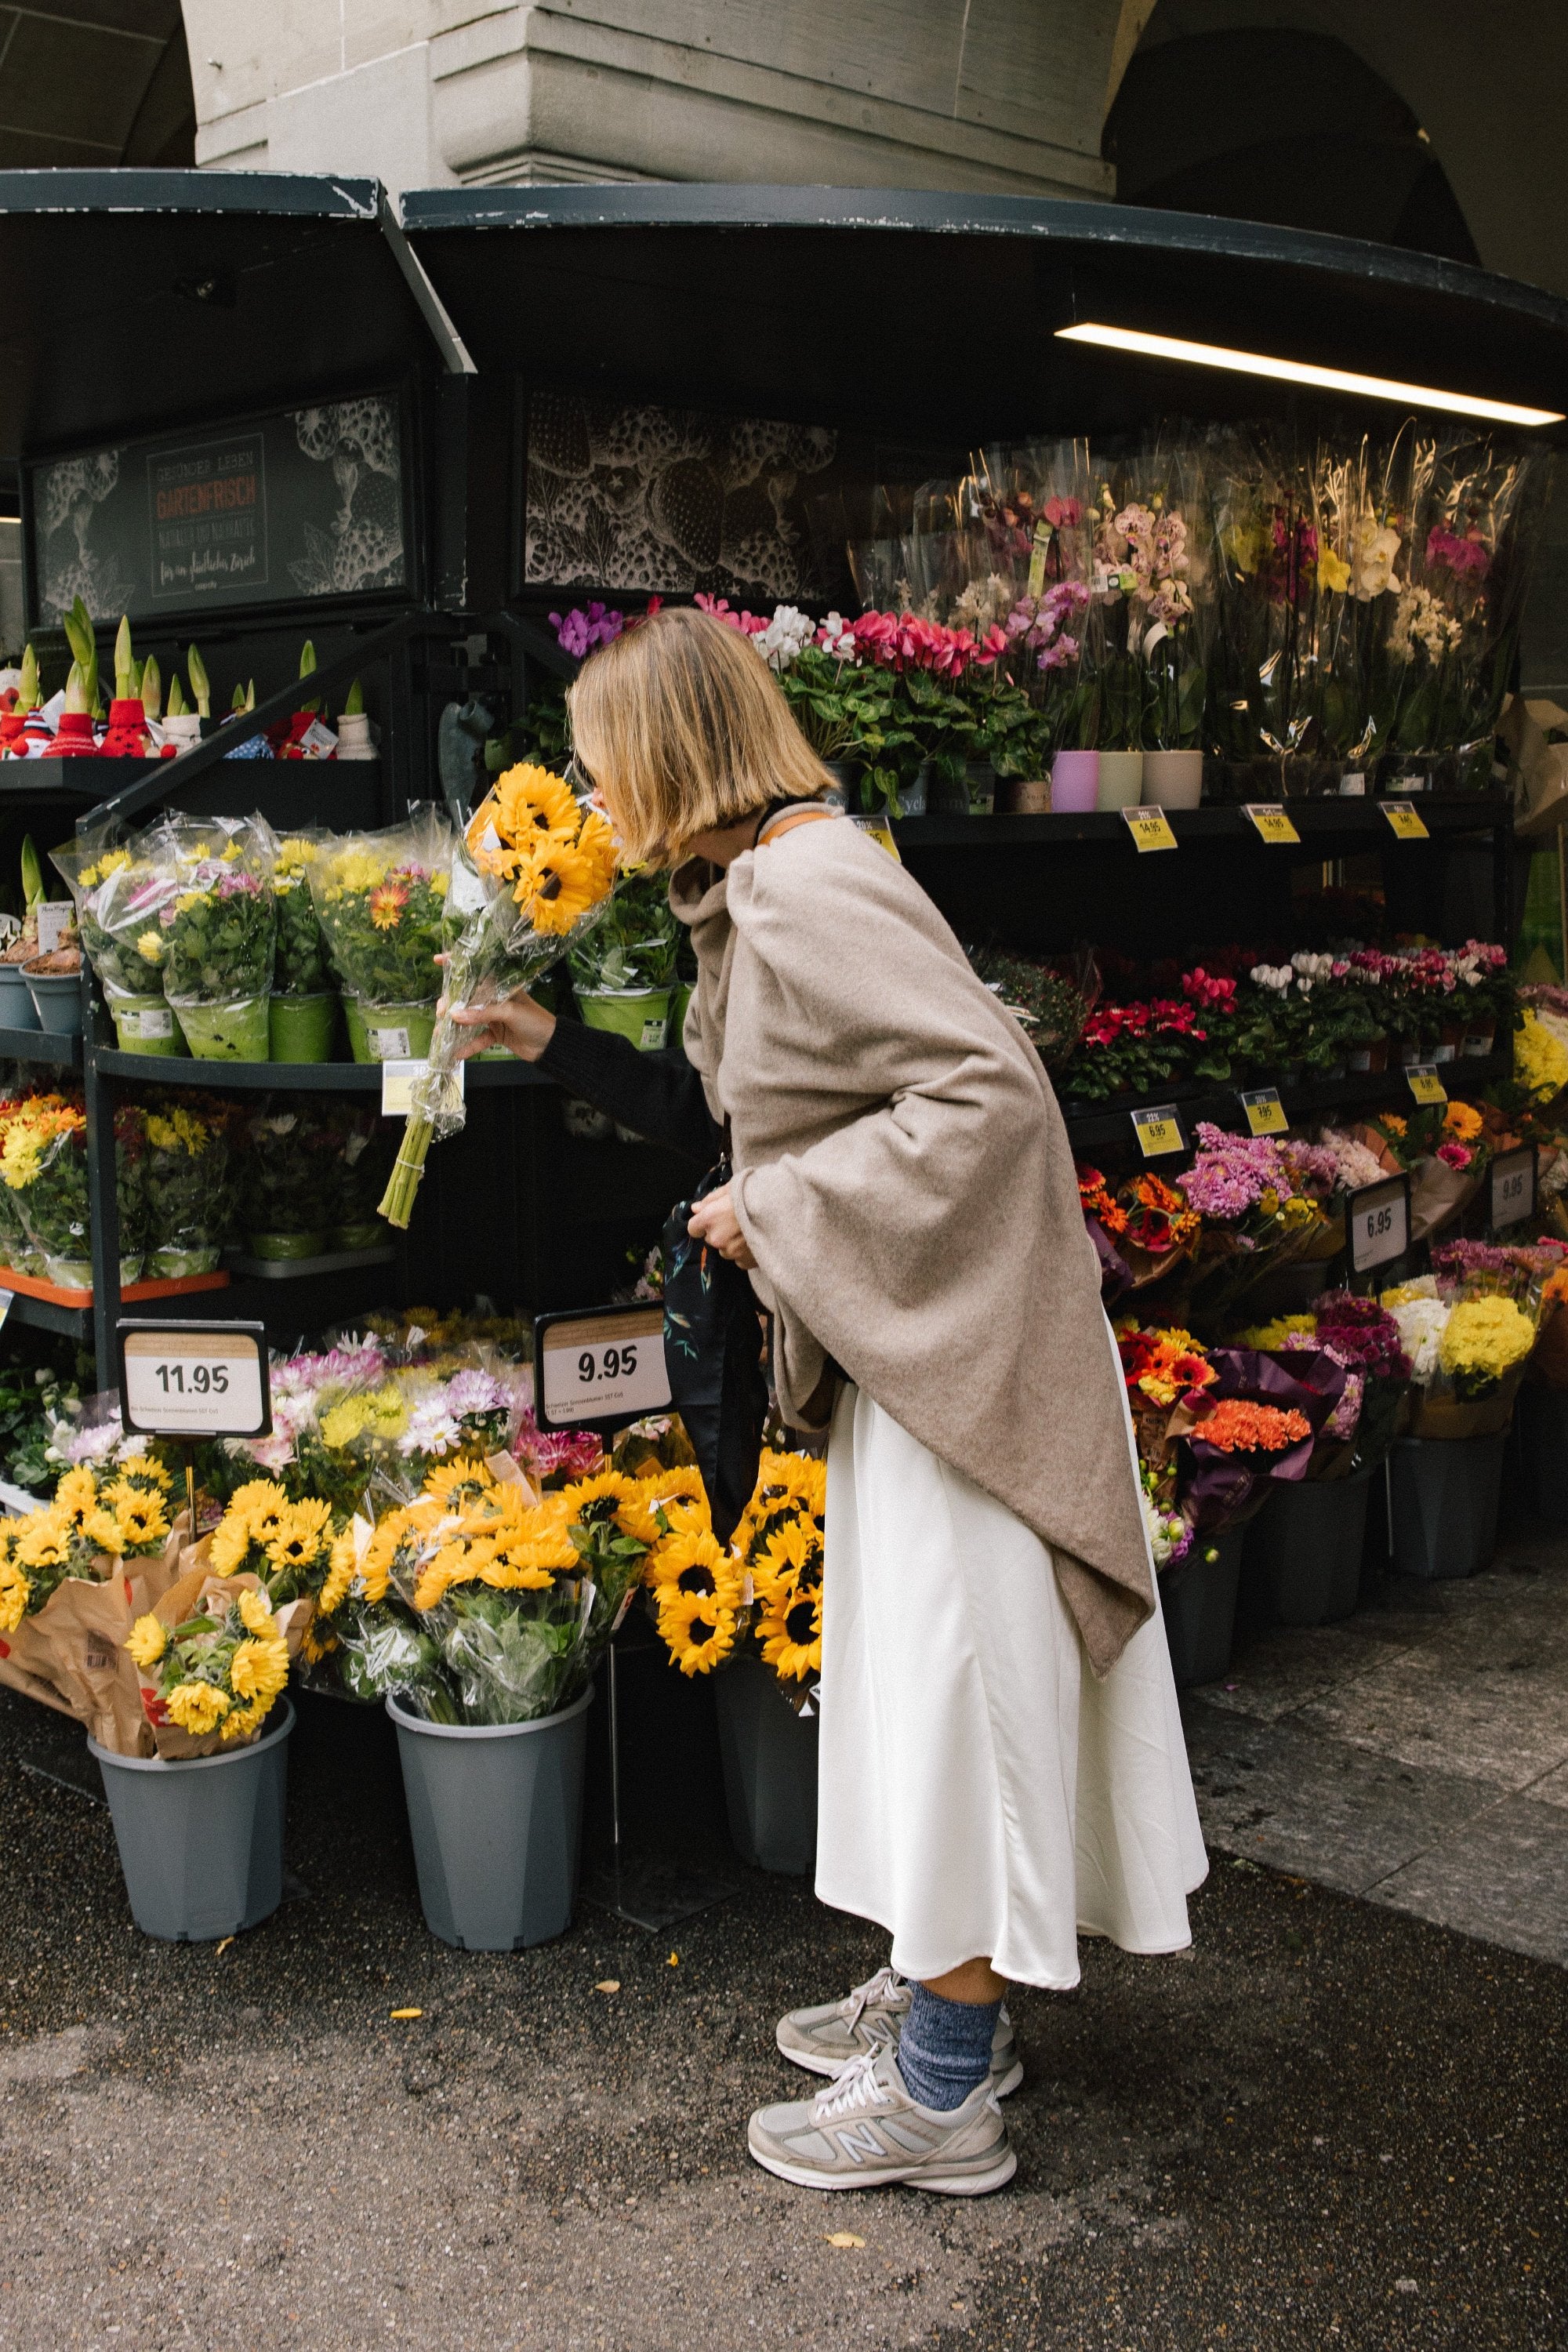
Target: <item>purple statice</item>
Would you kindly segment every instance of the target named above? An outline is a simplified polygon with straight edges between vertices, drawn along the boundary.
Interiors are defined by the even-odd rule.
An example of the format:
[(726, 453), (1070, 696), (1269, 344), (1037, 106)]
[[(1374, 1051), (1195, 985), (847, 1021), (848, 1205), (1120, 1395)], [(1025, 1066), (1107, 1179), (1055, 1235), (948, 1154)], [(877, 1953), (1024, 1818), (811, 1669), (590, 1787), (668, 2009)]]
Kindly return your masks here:
[(562, 649), (577, 659), (584, 658), (588, 653), (619, 636), (625, 625), (625, 614), (595, 600), (584, 608), (574, 608), (563, 614), (552, 611), (549, 616)]

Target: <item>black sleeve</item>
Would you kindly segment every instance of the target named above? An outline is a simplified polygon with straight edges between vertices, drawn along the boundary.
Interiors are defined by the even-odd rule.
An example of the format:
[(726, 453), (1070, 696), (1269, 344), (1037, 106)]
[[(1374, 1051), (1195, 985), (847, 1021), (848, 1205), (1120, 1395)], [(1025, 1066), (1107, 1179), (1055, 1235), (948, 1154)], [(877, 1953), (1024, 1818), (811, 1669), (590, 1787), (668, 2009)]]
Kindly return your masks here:
[(562, 1017), (536, 1066), (561, 1086), (647, 1139), (672, 1148), (706, 1169), (720, 1156), (723, 1147), (722, 1129), (711, 1118), (699, 1075), (680, 1048), (642, 1052), (626, 1038)]

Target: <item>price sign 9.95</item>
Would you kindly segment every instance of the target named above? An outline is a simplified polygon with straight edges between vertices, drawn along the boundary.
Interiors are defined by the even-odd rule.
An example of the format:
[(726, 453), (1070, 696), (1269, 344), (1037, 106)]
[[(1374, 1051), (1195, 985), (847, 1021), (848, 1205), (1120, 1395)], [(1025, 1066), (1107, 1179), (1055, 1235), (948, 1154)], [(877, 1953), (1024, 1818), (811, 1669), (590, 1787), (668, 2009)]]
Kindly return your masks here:
[(1346, 1229), (1352, 1268), (1356, 1274), (1367, 1273), (1405, 1255), (1409, 1240), (1409, 1179), (1401, 1173), (1380, 1183), (1363, 1187), (1349, 1195), (1346, 1209)]
[(122, 1423), (127, 1431), (142, 1434), (196, 1439), (224, 1436), (255, 1437), (267, 1434), (271, 1428), (265, 1328), (260, 1323), (198, 1324), (124, 1320), (120, 1325)]
[(542, 1427), (566, 1427), (625, 1422), (666, 1410), (671, 1402), (663, 1348), (663, 1308), (657, 1303), (542, 1317), (536, 1319), (535, 1379), (537, 1417)]

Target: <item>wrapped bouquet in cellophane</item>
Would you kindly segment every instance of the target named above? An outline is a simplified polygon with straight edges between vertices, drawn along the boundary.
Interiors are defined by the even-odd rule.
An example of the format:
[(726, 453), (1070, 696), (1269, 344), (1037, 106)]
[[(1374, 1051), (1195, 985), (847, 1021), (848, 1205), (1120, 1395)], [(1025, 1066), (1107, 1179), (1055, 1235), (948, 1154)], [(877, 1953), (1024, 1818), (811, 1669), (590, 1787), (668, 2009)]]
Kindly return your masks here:
[(606, 818), (546, 769), (523, 765), (507, 771), (476, 813), (455, 856), (449, 913), (444, 1011), (435, 1024), (426, 1075), (415, 1085), (412, 1108), (380, 1213), (397, 1228), (407, 1227), (432, 1137), (455, 1134), (465, 1121), (458, 1057), (469, 1032), (453, 1020), (453, 1012), (495, 1002), (528, 987), (600, 919), (616, 886), (616, 841)]

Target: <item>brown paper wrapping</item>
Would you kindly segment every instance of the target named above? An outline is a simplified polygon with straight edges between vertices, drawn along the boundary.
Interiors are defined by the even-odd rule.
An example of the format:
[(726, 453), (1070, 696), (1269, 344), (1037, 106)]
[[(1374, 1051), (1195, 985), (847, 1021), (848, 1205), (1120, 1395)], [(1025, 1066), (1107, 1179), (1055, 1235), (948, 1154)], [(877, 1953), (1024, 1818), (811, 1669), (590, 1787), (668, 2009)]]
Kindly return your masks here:
[(1525, 1369), (1522, 1362), (1510, 1370), (1503, 1378), (1493, 1396), (1473, 1402), (1459, 1402), (1450, 1394), (1434, 1394), (1420, 1389), (1413, 1391), (1414, 1407), (1408, 1433), (1416, 1437), (1449, 1441), (1495, 1435), (1507, 1429)]
[(1550, 1388), (1561, 1391), (1568, 1390), (1568, 1307), (1554, 1302), (1548, 1309), (1541, 1326), (1535, 1348), (1530, 1360), (1531, 1373)]
[[(153, 1604), (153, 1612), (172, 1631), (189, 1617), (200, 1613), (204, 1602), (210, 1598), (216, 1610), (226, 1610), (239, 1589), (262, 1590), (260, 1580), (250, 1572), (238, 1572), (226, 1579), (209, 1574), (205, 1555), (210, 1538), (185, 1549), (184, 1559), (195, 1562), (171, 1583)], [(142, 1701), (156, 1695), (156, 1683), (140, 1678), (138, 1685), (138, 1713), (150, 1736), (151, 1748), (166, 1760), (186, 1760), (220, 1752), (233, 1753), (255, 1742), (275, 1725), (271, 1709), (255, 1732), (245, 1738), (225, 1740), (219, 1728), (207, 1735), (191, 1735), (171, 1722), (149, 1725)], [(291, 1664), (296, 1659), (313, 1611), (313, 1599), (305, 1596), (275, 1611), (275, 1622), (287, 1644)]]
[(141, 1705), (138, 1675), (122, 1645), (136, 1618), (154, 1607), (174, 1578), (188, 1528), (182, 1514), (161, 1555), (114, 1562), (100, 1555), (101, 1579), (68, 1578), (45, 1603), (0, 1643), (0, 1681), (80, 1721), (100, 1746), (125, 1756), (151, 1756), (153, 1746)]
[(1481, 1176), (1455, 1170), (1435, 1157), (1418, 1161), (1412, 1171), (1411, 1240), (1415, 1243), (1428, 1238), (1458, 1215), (1480, 1190)]

